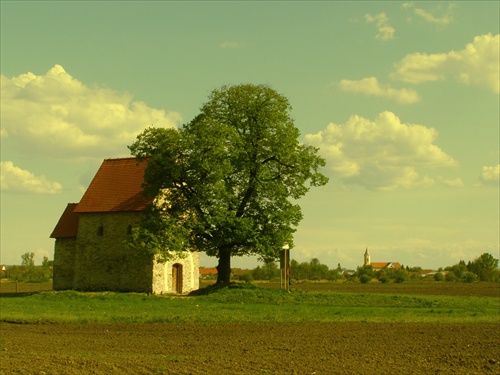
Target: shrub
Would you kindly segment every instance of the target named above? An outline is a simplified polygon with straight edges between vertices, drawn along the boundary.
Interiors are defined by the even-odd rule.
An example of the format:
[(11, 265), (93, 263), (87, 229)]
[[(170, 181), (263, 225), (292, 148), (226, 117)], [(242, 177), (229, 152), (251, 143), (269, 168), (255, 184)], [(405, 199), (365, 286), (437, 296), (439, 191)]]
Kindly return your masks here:
[(402, 283), (408, 280), (409, 278), (409, 272), (405, 269), (401, 268), (395, 272), (395, 277), (394, 279), (396, 283)]
[(365, 284), (371, 281), (371, 277), (370, 276), (366, 274), (362, 274), (359, 278), (360, 282), (364, 284)]
[(463, 281), (469, 283), (476, 282), (478, 279), (477, 275), (471, 272), (465, 272), (462, 279)]
[(440, 272), (436, 272), (438, 273), (434, 274), (434, 280), (437, 281), (443, 281), (444, 279), (444, 277), (442, 273)]
[(457, 279), (457, 277), (453, 271), (449, 271), (446, 273), (445, 280), (450, 282), (458, 280)]
[(253, 278), (251, 274), (249, 273), (245, 273), (240, 275), (239, 276), (239, 280), (244, 282), (249, 283), (253, 281)]
[(378, 277), (378, 280), (383, 283), (387, 283), (391, 280), (390, 279), (387, 275), (383, 274)]

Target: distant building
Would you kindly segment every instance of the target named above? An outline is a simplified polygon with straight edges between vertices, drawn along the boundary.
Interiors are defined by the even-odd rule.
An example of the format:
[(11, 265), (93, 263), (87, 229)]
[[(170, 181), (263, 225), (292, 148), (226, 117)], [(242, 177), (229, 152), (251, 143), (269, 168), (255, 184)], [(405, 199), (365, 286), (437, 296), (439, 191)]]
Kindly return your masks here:
[(216, 268), (212, 268), (200, 267), (199, 269), (199, 273), (201, 278), (205, 279), (216, 276), (218, 273), (218, 272)]
[(399, 269), (403, 266), (398, 262), (371, 262), (371, 257), (367, 247), (364, 254), (364, 261), (363, 265), (365, 266), (369, 265), (370, 267), (371, 265), (374, 270), (379, 271), (383, 269)]
[(142, 212), (154, 201), (143, 197), (142, 186), (147, 162), (139, 162), (134, 157), (122, 159), (105, 159), (80, 202), (68, 204), (50, 237), (55, 239), (53, 286), (55, 290), (72, 289), (88, 291), (96, 291), (100, 290), (155, 293), (185, 293), (199, 288), (199, 252), (186, 252), (186, 257), (173, 259), (163, 263), (136, 253), (125, 244), (133, 228), (139, 225)]

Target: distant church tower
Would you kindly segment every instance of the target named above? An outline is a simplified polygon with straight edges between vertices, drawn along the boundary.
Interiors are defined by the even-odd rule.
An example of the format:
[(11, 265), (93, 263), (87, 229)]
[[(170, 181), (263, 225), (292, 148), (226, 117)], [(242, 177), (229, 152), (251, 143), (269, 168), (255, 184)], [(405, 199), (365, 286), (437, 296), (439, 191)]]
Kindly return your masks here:
[(367, 248), (366, 249), (366, 250), (364, 254), (364, 263), (365, 267), (366, 265), (370, 265), (371, 261), (370, 259), (370, 255)]

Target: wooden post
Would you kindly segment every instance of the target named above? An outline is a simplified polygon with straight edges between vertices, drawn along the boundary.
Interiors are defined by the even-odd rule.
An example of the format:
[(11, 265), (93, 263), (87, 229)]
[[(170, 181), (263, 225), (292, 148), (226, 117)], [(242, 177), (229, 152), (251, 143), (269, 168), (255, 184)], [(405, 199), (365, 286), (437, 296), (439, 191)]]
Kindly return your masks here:
[(289, 285), (288, 281), (289, 277), (288, 272), (288, 263), (289, 259), (287, 259), (287, 255), (289, 248), (288, 242), (284, 242), (282, 247), (283, 255), (283, 272), (284, 276), (283, 279), (285, 284), (285, 288), (288, 292), (289, 290)]

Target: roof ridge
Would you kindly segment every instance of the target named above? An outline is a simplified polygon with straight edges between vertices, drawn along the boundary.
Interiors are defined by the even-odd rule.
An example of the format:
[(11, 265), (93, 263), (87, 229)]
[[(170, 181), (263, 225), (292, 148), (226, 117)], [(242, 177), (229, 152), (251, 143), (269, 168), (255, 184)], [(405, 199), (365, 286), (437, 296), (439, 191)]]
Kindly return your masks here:
[(138, 159), (136, 158), (138, 157), (131, 156), (129, 157), (123, 157), (111, 158), (107, 158), (103, 160), (105, 161), (122, 160)]

